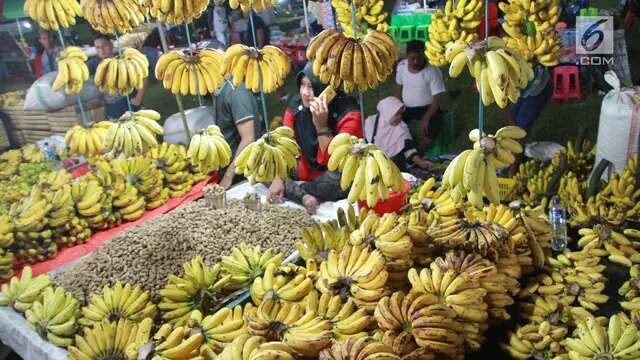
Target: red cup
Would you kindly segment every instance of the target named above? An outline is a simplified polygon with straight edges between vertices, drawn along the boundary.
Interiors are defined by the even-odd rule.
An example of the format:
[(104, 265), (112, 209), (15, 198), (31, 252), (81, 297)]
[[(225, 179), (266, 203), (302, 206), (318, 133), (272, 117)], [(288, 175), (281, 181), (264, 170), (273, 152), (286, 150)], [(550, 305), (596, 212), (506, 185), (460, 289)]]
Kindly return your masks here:
[[(404, 183), (404, 190), (399, 192), (391, 191), (387, 200), (378, 201), (373, 208), (374, 212), (380, 215), (387, 213), (397, 212), (405, 206), (408, 202), (408, 194), (411, 188), (411, 185), (409, 181), (405, 180)], [(358, 207), (361, 209), (368, 208), (366, 201), (358, 201)]]

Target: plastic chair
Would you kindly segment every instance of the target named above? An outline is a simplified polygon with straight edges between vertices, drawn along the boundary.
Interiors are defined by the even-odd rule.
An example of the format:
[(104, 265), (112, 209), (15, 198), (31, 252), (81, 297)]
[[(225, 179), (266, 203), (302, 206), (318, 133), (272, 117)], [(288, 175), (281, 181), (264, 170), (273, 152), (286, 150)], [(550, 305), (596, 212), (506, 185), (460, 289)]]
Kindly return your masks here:
[(399, 29), (399, 40), (398, 42), (402, 43), (410, 41), (414, 39), (415, 37), (415, 26), (408, 25), (410, 26), (401, 26)]
[(389, 27), (389, 31), (392, 37), (396, 43), (399, 43), (400, 41), (400, 30), (398, 26), (393, 26), (393, 25)]
[(429, 37), (428, 31), (429, 25), (420, 25), (415, 27), (415, 39), (418, 40), (425, 42), (428, 41)]
[(572, 99), (581, 99), (580, 84), (580, 80), (578, 67), (574, 65), (555, 66), (552, 79), (553, 83), (553, 91), (552, 100), (559, 100), (568, 101)]

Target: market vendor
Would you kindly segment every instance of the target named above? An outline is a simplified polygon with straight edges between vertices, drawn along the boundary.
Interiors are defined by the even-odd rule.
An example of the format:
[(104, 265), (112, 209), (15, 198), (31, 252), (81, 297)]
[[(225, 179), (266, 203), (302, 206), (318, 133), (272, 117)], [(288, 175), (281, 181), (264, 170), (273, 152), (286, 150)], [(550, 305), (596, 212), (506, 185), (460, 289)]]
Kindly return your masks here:
[[(116, 52), (111, 41), (106, 35), (100, 34), (94, 38), (94, 44), (97, 56), (88, 60), (87, 64), (91, 74), (95, 74), (97, 67), (103, 59), (110, 58), (116, 56)], [(105, 109), (105, 114), (108, 119), (118, 119), (130, 109), (127, 103), (127, 97), (117, 93), (113, 97), (107, 93), (104, 93)], [(128, 95), (132, 111), (140, 110), (142, 105), (143, 99), (148, 87), (148, 79), (144, 79), (144, 87)]]
[(53, 72), (58, 70), (58, 59), (60, 55), (61, 49), (57, 41), (53, 36), (51, 32), (46, 30), (40, 30), (38, 34), (38, 41), (43, 49), (40, 58), (42, 70), (42, 74)]
[(340, 174), (336, 172), (329, 172), (326, 167), (329, 156), (327, 150), (329, 144), (334, 136), (339, 133), (348, 133), (362, 138), (361, 117), (358, 104), (355, 99), (340, 92), (328, 103), (325, 98), (318, 98), (326, 86), (313, 74), (311, 61), (297, 76), (297, 84), (299, 91), (299, 96), (294, 97), (287, 108), (283, 118), (283, 124), (293, 129), (295, 134), (295, 139), (301, 149), (302, 154), (299, 158), (295, 176), (289, 179), (275, 178), (269, 189), (269, 202), (280, 202), (285, 198), (304, 206), (310, 214), (314, 214), (322, 201), (336, 201), (347, 197), (347, 193), (340, 188)]
[(423, 148), (431, 143), (438, 134), (441, 126), (442, 112), (440, 107), (442, 94), (446, 91), (441, 70), (429, 64), (424, 54), (424, 43), (414, 40), (407, 43), (406, 52), (408, 57), (397, 64), (395, 96), (403, 102), (406, 107), (403, 116), (403, 121), (408, 124), (412, 121), (419, 121), (418, 132), (416, 140), (419, 148)]

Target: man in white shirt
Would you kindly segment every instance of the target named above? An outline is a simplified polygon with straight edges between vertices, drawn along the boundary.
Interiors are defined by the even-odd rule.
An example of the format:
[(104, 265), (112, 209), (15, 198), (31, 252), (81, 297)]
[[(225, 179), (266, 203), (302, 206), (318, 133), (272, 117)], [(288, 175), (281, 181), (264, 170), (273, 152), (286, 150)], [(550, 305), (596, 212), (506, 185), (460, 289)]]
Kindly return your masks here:
[(429, 145), (438, 134), (440, 128), (441, 116), (440, 106), (442, 94), (446, 91), (442, 74), (440, 69), (429, 65), (424, 54), (424, 43), (419, 41), (411, 41), (407, 43), (407, 59), (400, 61), (397, 67), (395, 96), (405, 103), (405, 111), (403, 115), (403, 120), (408, 123), (412, 121), (419, 121), (419, 129), (417, 142), (420, 148)]

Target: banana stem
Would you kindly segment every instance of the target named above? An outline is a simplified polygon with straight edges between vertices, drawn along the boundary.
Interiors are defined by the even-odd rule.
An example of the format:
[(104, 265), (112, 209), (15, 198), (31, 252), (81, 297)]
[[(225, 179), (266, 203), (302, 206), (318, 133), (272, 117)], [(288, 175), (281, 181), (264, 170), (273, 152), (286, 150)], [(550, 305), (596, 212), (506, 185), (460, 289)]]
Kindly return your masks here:
[[(89, 126), (89, 122), (86, 117), (86, 114), (84, 108), (83, 103), (80, 97), (80, 94), (76, 94), (76, 98), (79, 108), (81, 116), (81, 123), (84, 128), (88, 128)], [(66, 45), (64, 39), (61, 29), (58, 29), (57, 33), (58, 33), (59, 38), (62, 48), (65, 49)]]
[[(118, 33), (116, 31), (115, 35), (118, 49), (119, 56), (123, 55), (122, 54), (122, 49), (120, 45), (120, 41)], [(132, 108), (130, 100), (128, 93), (125, 97), (126, 99), (129, 112), (132, 112)]]
[[(191, 133), (189, 129), (184, 109), (180, 96), (177, 93), (175, 96), (176, 101), (181, 117), (183, 125), (183, 129), (185, 134), (187, 138), (187, 144), (185, 144), (187, 147), (191, 137)], [(160, 36), (160, 38), (162, 47), (165, 54), (168, 52), (168, 46), (165, 33), (163, 27), (158, 21), (156, 25)]]
[[(484, 105), (482, 99), (482, 91), (483, 83), (481, 80), (479, 83), (478, 95), (479, 97), (478, 99), (479, 103), (478, 107), (479, 113), (479, 126), (480, 134), (484, 134)], [(489, 25), (489, 0), (485, 0), (484, 9), (484, 21), (485, 43), (488, 39)]]
[[(186, 23), (184, 24), (185, 28), (186, 36), (189, 48), (190, 49), (194, 48), (193, 47), (193, 43), (192, 45), (191, 38), (189, 24)], [(195, 85), (196, 87), (197, 99), (200, 107), (202, 107), (203, 106), (202, 97), (200, 94), (198, 79), (198, 76), (195, 77), (196, 81)], [(195, 65), (193, 65), (194, 67), (194, 72), (195, 70)]]
[[(360, 112), (361, 120), (360, 118), (362, 133), (363, 131), (363, 138), (366, 144), (368, 141), (364, 135), (365, 124), (364, 103), (364, 96), (362, 92), (358, 87), (357, 93), (358, 92)], [(357, 41), (358, 37), (358, 29), (356, 13), (357, 9), (356, 7), (355, 0), (352, 0), (351, 4), (352, 16), (352, 22), (354, 34), (354, 37)]]
[[(266, 99), (263, 88), (263, 80), (262, 75), (260, 69), (258, 69), (259, 83), (260, 93), (264, 120), (265, 131), (268, 135), (269, 130), (269, 126), (267, 109), (266, 104)], [(258, 49), (257, 39), (256, 35), (254, 22), (253, 15), (253, 8), (251, 2), (249, 4), (249, 16), (251, 29), (254, 48)]]

